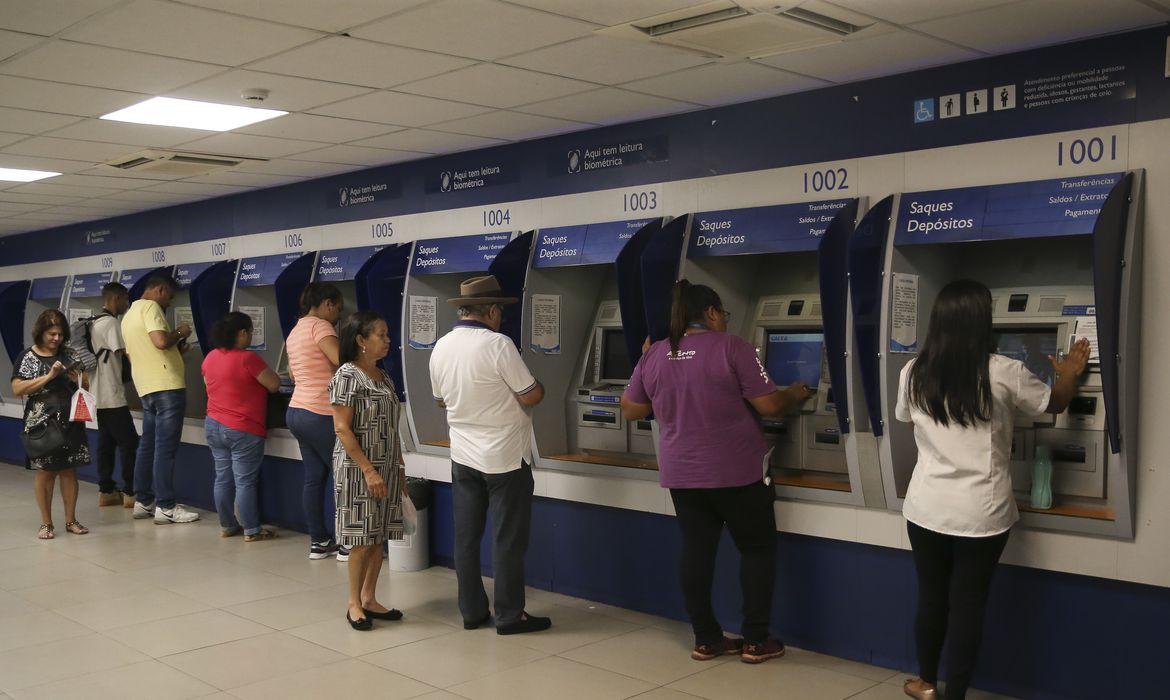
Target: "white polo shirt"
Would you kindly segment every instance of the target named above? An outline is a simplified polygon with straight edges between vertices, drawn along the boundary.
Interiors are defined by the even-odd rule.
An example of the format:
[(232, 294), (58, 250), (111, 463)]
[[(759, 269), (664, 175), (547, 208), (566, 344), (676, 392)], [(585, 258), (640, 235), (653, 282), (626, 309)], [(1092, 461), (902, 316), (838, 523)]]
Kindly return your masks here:
[(510, 338), (475, 321), (460, 321), (452, 331), (439, 339), (432, 353), (429, 365), (433, 396), (445, 404), (449, 429), (451, 457), (454, 462), (491, 474), (506, 473), (520, 468), (523, 462), (531, 463), (531, 416), (515, 396), (533, 390), (537, 383), (521, 359), (519, 352)]
[(993, 406), (990, 421), (962, 428), (952, 421), (945, 428), (909, 400), (909, 373), (914, 361), (909, 362), (901, 373), (895, 417), (900, 421), (913, 423), (918, 458), (904, 502), (903, 513), (907, 520), (921, 527), (946, 535), (969, 537), (993, 536), (1008, 530), (1019, 518), (1009, 470), (1015, 411), (1030, 416), (1038, 416), (1046, 412), (1052, 390), (1019, 361), (993, 353), (988, 361)]

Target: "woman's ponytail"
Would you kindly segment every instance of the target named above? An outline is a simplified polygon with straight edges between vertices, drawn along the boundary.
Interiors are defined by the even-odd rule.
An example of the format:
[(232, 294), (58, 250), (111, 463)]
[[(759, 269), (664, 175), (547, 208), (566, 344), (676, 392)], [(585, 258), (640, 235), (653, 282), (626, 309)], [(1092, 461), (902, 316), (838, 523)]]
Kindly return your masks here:
[(672, 289), (672, 300), (669, 331), (669, 340), (672, 356), (678, 353), (680, 340), (685, 333), (689, 320), (686, 301), (687, 293), (692, 286), (690, 282), (684, 278), (677, 281)]

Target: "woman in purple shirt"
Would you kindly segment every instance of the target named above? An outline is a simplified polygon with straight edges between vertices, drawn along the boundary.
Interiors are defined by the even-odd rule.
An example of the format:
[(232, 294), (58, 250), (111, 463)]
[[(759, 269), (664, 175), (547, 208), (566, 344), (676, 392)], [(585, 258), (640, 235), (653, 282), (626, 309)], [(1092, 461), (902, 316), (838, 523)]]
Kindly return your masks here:
[[(660, 428), (659, 463), (661, 485), (670, 490), (683, 540), (680, 579), (696, 642), (691, 658), (704, 661), (723, 655), (739, 655), (745, 663), (758, 663), (784, 655), (785, 646), (768, 634), (775, 574), (775, 522), (773, 489), (763, 481), (769, 453), (759, 422), (759, 416), (776, 417), (794, 409), (812, 394), (802, 381), (781, 391), (772, 383), (749, 342), (727, 332), (728, 315), (714, 289), (680, 280), (674, 288), (669, 338), (650, 345), (635, 368), (621, 402), (626, 420), (639, 420), (654, 412)], [(726, 638), (710, 604), (717, 546), (725, 523), (742, 557), (741, 584), (744, 600), (743, 640)]]

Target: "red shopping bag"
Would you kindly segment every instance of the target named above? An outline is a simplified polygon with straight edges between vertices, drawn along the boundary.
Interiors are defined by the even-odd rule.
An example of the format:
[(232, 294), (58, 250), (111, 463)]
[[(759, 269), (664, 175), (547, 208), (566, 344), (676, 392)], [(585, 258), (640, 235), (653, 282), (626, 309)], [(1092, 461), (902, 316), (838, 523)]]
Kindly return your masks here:
[(70, 421), (84, 422), (94, 420), (96, 405), (95, 397), (89, 392), (84, 389), (79, 388), (72, 397), (70, 413)]

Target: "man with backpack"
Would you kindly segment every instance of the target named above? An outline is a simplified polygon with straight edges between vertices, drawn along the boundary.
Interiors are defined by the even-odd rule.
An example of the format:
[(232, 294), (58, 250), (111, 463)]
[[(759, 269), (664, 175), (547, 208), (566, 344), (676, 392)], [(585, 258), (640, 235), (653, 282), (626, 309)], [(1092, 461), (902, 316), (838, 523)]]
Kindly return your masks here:
[[(127, 403), (125, 384), (130, 378), (126, 372), (128, 365), (119, 319), (129, 307), (128, 289), (119, 283), (112, 282), (102, 287), (103, 307), (101, 313), (89, 320), (87, 324), (89, 347), (96, 361), (94, 391), (97, 407), (96, 413), (99, 435), (97, 454), (97, 464), (99, 481), (99, 506), (115, 506), (120, 504), (125, 508), (134, 508), (134, 471), (139, 438)], [(114, 478), (115, 454), (120, 455), (122, 488), (119, 494)]]

